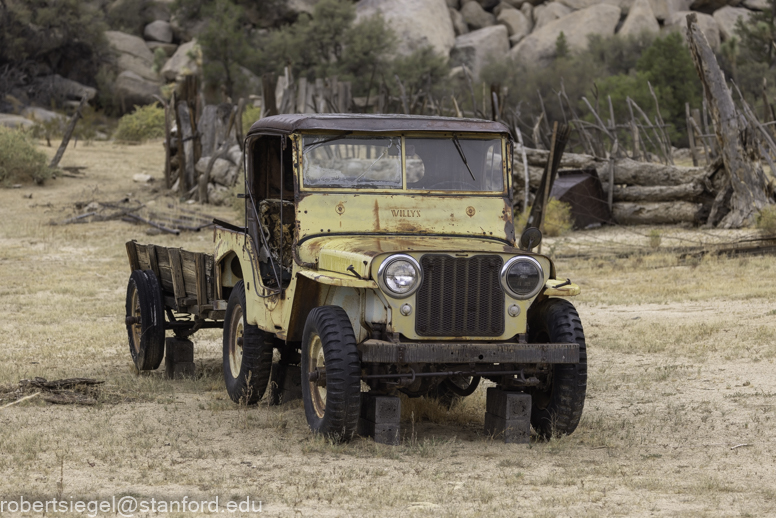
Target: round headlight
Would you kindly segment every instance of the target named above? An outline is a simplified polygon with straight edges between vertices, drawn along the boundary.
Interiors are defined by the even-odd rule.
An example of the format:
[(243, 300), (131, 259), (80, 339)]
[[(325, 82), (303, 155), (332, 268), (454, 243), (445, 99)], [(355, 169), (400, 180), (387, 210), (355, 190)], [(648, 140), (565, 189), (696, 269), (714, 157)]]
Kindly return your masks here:
[(383, 262), (378, 271), (378, 281), (382, 289), (387, 292), (390, 296), (397, 298), (403, 298), (413, 294), (420, 285), (421, 275), (421, 271), (418, 262), (410, 256), (401, 254), (390, 257)]
[(531, 298), (537, 294), (541, 289), (544, 283), (544, 277), (543, 270), (539, 262), (532, 257), (524, 256), (520, 256), (508, 260), (502, 269), (501, 276), (502, 285), (509, 295), (515, 298), (523, 300)]

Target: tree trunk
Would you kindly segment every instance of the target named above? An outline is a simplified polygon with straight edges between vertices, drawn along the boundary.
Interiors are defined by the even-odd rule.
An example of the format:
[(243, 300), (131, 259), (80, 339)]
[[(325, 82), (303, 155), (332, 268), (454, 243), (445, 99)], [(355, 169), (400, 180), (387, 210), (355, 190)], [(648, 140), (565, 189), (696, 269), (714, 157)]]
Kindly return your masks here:
[(754, 130), (738, 112), (714, 54), (697, 24), (697, 16), (691, 13), (687, 18), (689, 46), (697, 72), (704, 87), (704, 91), (709, 103), (711, 113), (725, 168), (730, 177), (733, 193), (730, 200), (730, 212), (719, 222), (722, 228), (739, 228), (751, 223), (756, 213), (768, 204), (765, 175), (759, 163), (748, 160), (747, 156), (758, 156), (759, 152), (755, 149), (749, 149), (744, 135)]
[(87, 101), (87, 96), (84, 94), (74, 114), (71, 118), (65, 130), (62, 141), (54, 157), (49, 164), (49, 168), (56, 168), (63, 156), (78, 120), (81, 116), (81, 112)]
[(183, 163), (180, 168), (181, 188), (180, 192), (184, 193), (195, 186), (195, 164), (194, 141), (195, 137), (192, 125), (190, 111), (186, 101), (179, 101), (178, 106), (178, 121), (180, 144), (183, 150)]
[(673, 224), (682, 222), (699, 223), (703, 220), (703, 204), (681, 201), (668, 202), (640, 203), (621, 202), (613, 204), (613, 218), (620, 224), (626, 225)]

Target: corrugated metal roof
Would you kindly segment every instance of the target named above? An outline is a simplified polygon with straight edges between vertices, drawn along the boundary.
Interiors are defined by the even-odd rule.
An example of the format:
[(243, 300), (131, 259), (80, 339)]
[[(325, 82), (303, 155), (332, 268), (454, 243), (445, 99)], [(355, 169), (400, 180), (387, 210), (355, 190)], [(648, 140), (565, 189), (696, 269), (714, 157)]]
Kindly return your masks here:
[(441, 131), (448, 132), (481, 132), (499, 134), (508, 134), (509, 130), (503, 123), (479, 119), (471, 119), (444, 117), (401, 115), (393, 114), (387, 115), (359, 114), (283, 114), (260, 119), (253, 124), (248, 132), (249, 136), (261, 133), (273, 133), (288, 134), (298, 131), (377, 132)]

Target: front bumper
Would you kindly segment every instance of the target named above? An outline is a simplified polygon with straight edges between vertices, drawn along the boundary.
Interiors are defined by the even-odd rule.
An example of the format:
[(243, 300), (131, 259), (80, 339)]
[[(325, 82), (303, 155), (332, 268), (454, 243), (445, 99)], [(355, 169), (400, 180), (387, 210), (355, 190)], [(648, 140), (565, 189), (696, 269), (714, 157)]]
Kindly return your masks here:
[(433, 343), (424, 342), (406, 343), (397, 343), (369, 339), (358, 345), (362, 363), (378, 363), (399, 364), (422, 363), (466, 364), (470, 363), (481, 364), (505, 363), (512, 364), (544, 364), (579, 363), (579, 346), (575, 343), (549, 343), (545, 344), (457, 342)]

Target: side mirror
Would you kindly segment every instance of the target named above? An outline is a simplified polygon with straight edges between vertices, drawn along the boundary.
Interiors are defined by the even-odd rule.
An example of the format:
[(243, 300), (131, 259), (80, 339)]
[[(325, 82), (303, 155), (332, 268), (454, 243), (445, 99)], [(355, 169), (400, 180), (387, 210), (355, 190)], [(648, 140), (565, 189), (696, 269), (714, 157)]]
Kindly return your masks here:
[(542, 240), (542, 233), (538, 228), (530, 227), (525, 230), (521, 236), (520, 241), (520, 248), (529, 252), (540, 244)]

